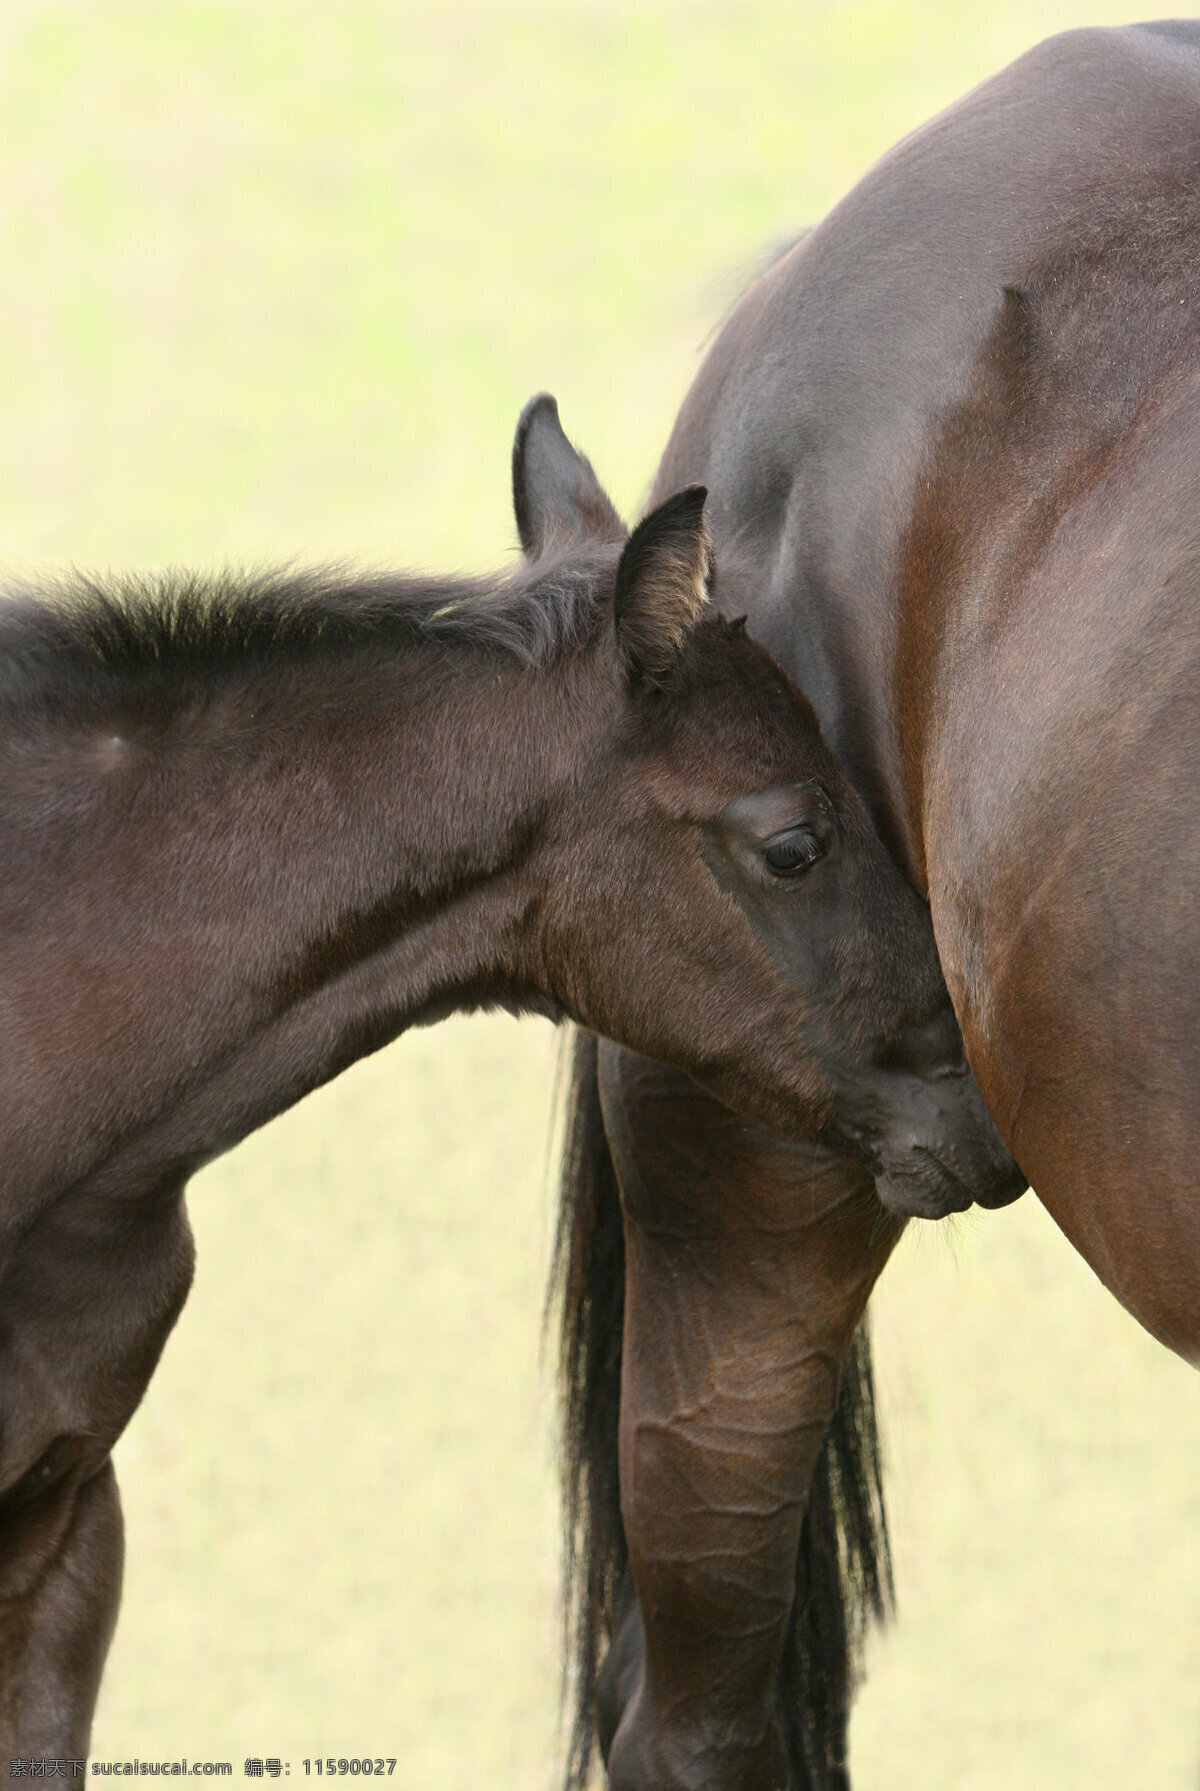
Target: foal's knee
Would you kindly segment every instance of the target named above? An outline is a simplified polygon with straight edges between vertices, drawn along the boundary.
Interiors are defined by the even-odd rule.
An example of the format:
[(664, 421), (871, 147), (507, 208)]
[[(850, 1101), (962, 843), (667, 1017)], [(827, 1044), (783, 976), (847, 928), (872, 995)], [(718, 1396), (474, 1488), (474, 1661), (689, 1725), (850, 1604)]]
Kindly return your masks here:
[(108, 1459), (84, 1480), (71, 1473), (6, 1510), (0, 1523), (0, 1568), (4, 1580), (0, 1608), (0, 1753), (60, 1758), (86, 1756), (93, 1708), (119, 1605), (123, 1558), (122, 1519), (112, 1463)]
[[(0, 1496), (0, 1601), (25, 1599), (32, 1593), (82, 1513), (88, 1514), (87, 1533), (111, 1520), (110, 1503), (120, 1532), (119, 1508), (107, 1449), (89, 1434), (61, 1432)], [(111, 1482), (111, 1500), (103, 1489)]]

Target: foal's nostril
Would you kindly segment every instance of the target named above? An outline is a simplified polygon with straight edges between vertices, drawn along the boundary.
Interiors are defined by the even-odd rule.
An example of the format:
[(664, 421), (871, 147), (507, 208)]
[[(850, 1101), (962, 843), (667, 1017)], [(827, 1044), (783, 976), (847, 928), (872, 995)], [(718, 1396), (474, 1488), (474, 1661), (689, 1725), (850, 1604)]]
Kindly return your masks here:
[(934, 1066), (927, 1073), (930, 1079), (936, 1081), (954, 1081), (961, 1080), (967, 1076), (968, 1070), (965, 1058), (960, 1048), (957, 1061)]

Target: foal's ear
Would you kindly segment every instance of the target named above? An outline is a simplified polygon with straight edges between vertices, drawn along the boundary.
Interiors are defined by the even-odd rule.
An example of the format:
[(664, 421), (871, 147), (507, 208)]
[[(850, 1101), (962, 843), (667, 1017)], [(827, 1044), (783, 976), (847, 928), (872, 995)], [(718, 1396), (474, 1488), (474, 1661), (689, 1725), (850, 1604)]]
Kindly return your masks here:
[(578, 453), (561, 428), (555, 399), (545, 392), (528, 401), (518, 421), (512, 456), (513, 497), (520, 543), (527, 557), (534, 558), (544, 550), (553, 535), (566, 544), (584, 537), (621, 541), (627, 532), (587, 459)]
[(689, 486), (662, 504), (637, 526), (626, 545), (618, 566), (614, 610), (615, 637), (630, 682), (661, 682), (669, 672), (686, 639), (708, 601), (712, 559), (710, 539), (704, 515), (707, 492), (703, 486)]

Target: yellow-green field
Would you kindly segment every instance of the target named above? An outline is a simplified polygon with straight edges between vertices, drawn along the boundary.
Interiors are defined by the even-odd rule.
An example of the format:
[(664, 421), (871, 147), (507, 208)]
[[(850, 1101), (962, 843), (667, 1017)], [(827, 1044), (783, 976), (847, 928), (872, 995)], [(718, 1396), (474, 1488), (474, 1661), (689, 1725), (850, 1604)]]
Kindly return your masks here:
[[(3, 0), (0, 21), (0, 553), (6, 568), (351, 557), (449, 568), (499, 563), (511, 550), (506, 461), (523, 399), (546, 386), (627, 511), (636, 509), (707, 330), (765, 247), (815, 219), (895, 137), (1050, 30), (1128, 16), (1110, 4), (1013, 3), (985, 18), (966, 5), (508, 3), (268, 0)], [(94, 1736), (98, 1757), (284, 1758), (385, 1753), (404, 1791), (550, 1787), (556, 1775), (556, 1535), (548, 1371), (538, 1364), (541, 1287), (552, 1225), (547, 1164), (554, 1040), (546, 1027), (487, 1018), (412, 1037), (343, 1078), (196, 1180), (191, 1204), (201, 1257), (196, 1289), (149, 1396), (118, 1452), (130, 1541), (126, 1597)], [(912, 1232), (877, 1299), (876, 1330), (890, 1451), (901, 1616), (874, 1656), (853, 1732), (857, 1791), (1194, 1791), (1200, 1776), (1200, 1381), (1135, 1330), (1029, 1200), (1010, 1212)]]

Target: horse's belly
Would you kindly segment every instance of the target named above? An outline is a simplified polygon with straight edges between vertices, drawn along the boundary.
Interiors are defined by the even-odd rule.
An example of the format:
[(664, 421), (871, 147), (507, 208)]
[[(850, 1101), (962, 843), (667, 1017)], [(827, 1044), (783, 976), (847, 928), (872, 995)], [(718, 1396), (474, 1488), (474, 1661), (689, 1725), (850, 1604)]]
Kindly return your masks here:
[(972, 662), (960, 639), (944, 698), (945, 724), (926, 766), (924, 827), (934, 928), (973, 1067), (1006, 1141), (1044, 1203), (1110, 1288), (1154, 1334), (1190, 1359), (1200, 1362), (1200, 548), (1198, 479), (1170, 455), (1170, 433), (1140, 467), (1126, 468), (1119, 502), (1099, 488), (1003, 605), (1007, 618)]

